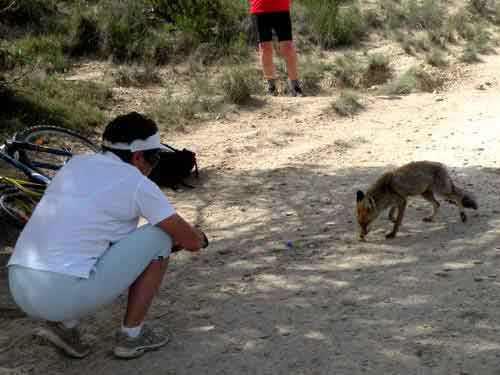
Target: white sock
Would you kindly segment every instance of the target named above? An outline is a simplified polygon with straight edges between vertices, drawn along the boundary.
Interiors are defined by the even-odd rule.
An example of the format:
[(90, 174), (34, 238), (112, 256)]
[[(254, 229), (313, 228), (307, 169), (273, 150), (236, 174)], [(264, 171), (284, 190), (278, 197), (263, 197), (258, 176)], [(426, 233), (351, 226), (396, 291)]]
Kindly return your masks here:
[(64, 327), (70, 329), (72, 329), (78, 326), (79, 326), (80, 322), (79, 320), (66, 320), (68, 321), (63, 321), (61, 322)]
[(121, 330), (122, 332), (126, 334), (130, 337), (134, 338), (138, 337), (140, 333), (143, 326), (143, 324), (142, 322), (139, 326), (133, 327), (126, 327), (122, 325)]

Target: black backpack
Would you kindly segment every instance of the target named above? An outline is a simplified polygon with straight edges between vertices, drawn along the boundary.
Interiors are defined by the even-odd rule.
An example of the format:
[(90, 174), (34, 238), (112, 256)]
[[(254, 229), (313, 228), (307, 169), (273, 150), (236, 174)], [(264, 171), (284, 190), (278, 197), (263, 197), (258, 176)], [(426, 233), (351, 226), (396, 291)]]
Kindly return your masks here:
[(179, 150), (167, 144), (162, 144), (169, 149), (160, 152), (160, 160), (148, 177), (160, 187), (167, 187), (177, 191), (179, 185), (186, 187), (193, 188), (195, 187), (184, 182), (184, 179), (190, 176), (194, 172), (196, 178), (198, 178), (198, 168), (196, 158), (196, 154), (192, 151), (185, 148), (181, 150)]

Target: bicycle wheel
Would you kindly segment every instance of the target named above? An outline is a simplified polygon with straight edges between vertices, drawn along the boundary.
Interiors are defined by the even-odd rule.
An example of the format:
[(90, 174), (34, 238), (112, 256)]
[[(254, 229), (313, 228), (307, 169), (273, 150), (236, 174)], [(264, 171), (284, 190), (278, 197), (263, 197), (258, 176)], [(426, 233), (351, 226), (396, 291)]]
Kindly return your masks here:
[(4, 189), (0, 196), (0, 210), (9, 221), (20, 228), (24, 226), (30, 218), (31, 214), (35, 207), (37, 202), (28, 196), (20, 192), (14, 188), (9, 189)]
[(54, 126), (34, 126), (16, 134), (15, 140), (27, 142), (46, 147), (66, 151), (66, 155), (58, 155), (48, 152), (34, 151), (23, 149), (19, 149), (19, 160), (37, 172), (46, 176), (52, 178), (59, 169), (74, 155), (91, 154), (99, 151), (99, 147), (85, 137), (73, 131), (67, 129)]

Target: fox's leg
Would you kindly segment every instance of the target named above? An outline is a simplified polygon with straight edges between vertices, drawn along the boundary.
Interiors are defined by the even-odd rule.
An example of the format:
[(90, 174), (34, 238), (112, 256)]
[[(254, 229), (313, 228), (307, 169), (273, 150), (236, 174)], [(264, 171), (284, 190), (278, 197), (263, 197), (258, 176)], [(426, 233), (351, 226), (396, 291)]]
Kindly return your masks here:
[(386, 238), (389, 239), (394, 238), (402, 222), (402, 221), (406, 207), (407, 202), (405, 198), (401, 198), (397, 205), (397, 208), (398, 214), (392, 231), (386, 235)]
[(428, 201), (433, 205), (433, 211), (432, 215), (423, 219), (424, 222), (434, 222), (438, 213), (439, 207), (440, 207), (440, 203), (436, 200), (432, 191), (428, 190), (421, 194), (423, 198)]
[(458, 206), (459, 210), (460, 217), (462, 222), (465, 223), (467, 220), (467, 215), (465, 214), (465, 210), (462, 201), (462, 197), (452, 193), (452, 194), (445, 195), (449, 201)]
[(396, 212), (397, 214), (397, 206), (394, 206), (390, 209), (388, 217), (391, 222), (395, 223), (397, 219)]

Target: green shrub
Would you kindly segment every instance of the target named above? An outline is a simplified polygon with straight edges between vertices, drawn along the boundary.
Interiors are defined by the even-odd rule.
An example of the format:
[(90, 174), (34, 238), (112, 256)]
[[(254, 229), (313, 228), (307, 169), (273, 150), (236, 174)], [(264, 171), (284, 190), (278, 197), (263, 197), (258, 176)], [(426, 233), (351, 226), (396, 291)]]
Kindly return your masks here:
[(93, 132), (96, 126), (104, 124), (105, 118), (103, 110), (108, 106), (112, 97), (111, 90), (102, 85), (91, 82), (67, 81), (57, 79), (52, 77), (46, 78), (33, 78), (29, 77), (15, 83), (15, 87), (1, 100), (5, 107), (0, 113), (0, 121), (4, 124), (9, 124), (10, 131), (21, 126), (31, 126), (39, 124), (49, 124), (68, 127), (87, 134)]
[(401, 76), (385, 85), (380, 89), (380, 93), (388, 95), (404, 95), (409, 94), (415, 90), (417, 86), (417, 78), (412, 74), (405, 73)]
[(383, 22), (387, 28), (392, 29), (397, 29), (407, 24), (407, 14), (404, 7), (404, 4), (398, 1), (390, 0), (381, 0), (379, 4), (380, 4), (380, 12), (383, 18)]
[(347, 7), (340, 7), (338, 10), (337, 16), (335, 20), (334, 35), (337, 45), (352, 45), (364, 35), (364, 27), (362, 15), (360, 9), (357, 5), (352, 5)]
[(343, 91), (340, 95), (332, 105), (333, 108), (336, 113), (342, 116), (352, 116), (357, 113), (365, 107), (360, 103), (359, 98), (357, 94), (351, 91)]
[(431, 92), (442, 87), (444, 83), (444, 79), (435, 71), (430, 72), (420, 67), (412, 67), (406, 71), (403, 75), (385, 85), (380, 89), (380, 93), (391, 95), (403, 95), (418, 91)]
[(162, 83), (161, 77), (157, 69), (154, 65), (150, 64), (142, 67), (138, 66), (122, 66), (115, 72), (113, 74), (116, 84), (123, 87), (144, 87), (150, 85), (158, 85)]
[(494, 49), (491, 47), (490, 42), (491, 38), (489, 33), (486, 29), (482, 24), (477, 24), (474, 37), (471, 42), (474, 43), (479, 54), (483, 54), (494, 53)]
[(411, 68), (407, 73), (407, 74), (415, 76), (417, 84), (417, 90), (425, 92), (432, 92), (442, 87), (444, 83), (443, 78), (435, 71), (428, 71), (421, 68)]
[(301, 3), (304, 7), (305, 16), (303, 21), (307, 24), (306, 29), (311, 36), (311, 40), (326, 49), (341, 45), (350, 45), (357, 41), (363, 35), (365, 28), (363, 22), (363, 17), (359, 5), (355, 2), (349, 5), (341, 6), (339, 0), (302, 0)]
[(71, 55), (76, 56), (99, 56), (103, 47), (102, 33), (100, 28), (98, 16), (93, 12), (81, 13), (83, 12), (77, 10), (74, 14), (69, 25), (70, 29), (70, 33), (68, 44), (68, 49)]
[(363, 16), (363, 24), (367, 26), (368, 27), (375, 29), (379, 29), (383, 28), (384, 24), (384, 21), (382, 16), (379, 11), (375, 8), (369, 8), (364, 11)]
[(468, 0), (470, 9), (475, 12), (481, 15), (486, 15), (488, 12), (488, 6), (489, 0)]
[(368, 63), (366, 69), (363, 74), (363, 83), (365, 87), (370, 87), (374, 85), (378, 85), (386, 83), (393, 75), (393, 71), (390, 65), (390, 61), (389, 57), (381, 54), (374, 54), (369, 57)]
[(500, 2), (496, 2), (492, 10), (492, 20), (495, 24), (499, 25), (500, 23)]
[(156, 103), (152, 109), (150, 109), (148, 115), (152, 117), (160, 126), (171, 127), (179, 127), (190, 123), (195, 120), (196, 116), (195, 108), (196, 100), (193, 96), (189, 96), (186, 98), (173, 97), (169, 92), (164, 97), (156, 101)]
[(63, 53), (64, 43), (60, 35), (45, 35), (29, 35), (23, 38), (9, 44), (5, 42), (2, 43), (4, 49), (6, 49), (9, 53), (11, 64), (19, 66), (35, 66), (40, 70), (44, 70), (48, 72), (63, 72), (69, 67), (70, 63), (68, 57)]
[(451, 28), (455, 30), (461, 37), (464, 37), (464, 31), (467, 30), (473, 21), (472, 15), (464, 8), (460, 8), (457, 12), (448, 17), (448, 22)]
[(152, 6), (155, 15), (171, 24), (173, 29), (189, 35), (192, 40), (194, 49), (200, 44), (210, 45), (210, 54), (206, 54), (207, 61), (211, 62), (222, 56), (227, 56), (233, 53), (245, 53), (238, 41), (244, 39), (244, 30), (242, 26), (243, 22), (247, 17), (247, 5), (242, 2), (227, 0), (147, 0)]
[(435, 48), (433, 48), (429, 54), (427, 54), (426, 58), (426, 62), (430, 65), (437, 67), (444, 67), (448, 65), (448, 62), (445, 57), (443, 53), (439, 50)]
[(153, 51), (147, 48), (144, 41), (148, 38), (150, 30), (147, 16), (144, 10), (144, 5), (142, 1), (128, 0), (117, 2), (109, 0), (103, 3), (104, 33), (105, 51), (110, 54), (118, 61), (122, 61), (144, 59), (144, 55), (149, 61)]
[(53, 32), (57, 29), (60, 29), (62, 17), (58, 17), (57, 4), (57, 0), (18, 0), (14, 1), (10, 0), (0, 0), (0, 10), (3, 10), (0, 16), (2, 22), (19, 27), (28, 27), (40, 31), (49, 31)]
[(233, 68), (226, 74), (224, 74), (220, 80), (220, 86), (223, 92), (223, 96), (229, 103), (238, 104), (238, 105), (247, 103), (250, 99), (251, 95), (257, 91), (258, 83), (258, 79), (254, 69)]
[(330, 0), (320, 0), (316, 1), (312, 0), (302, 1), (305, 6), (305, 10), (306, 14), (305, 19), (310, 28), (309, 32), (312, 36), (311, 38), (322, 47), (327, 49), (332, 48), (338, 43), (335, 35), (335, 30), (336, 26), (335, 23), (338, 11), (338, 5), (336, 0), (328, 1)]
[(481, 61), (481, 60), (478, 55), (478, 52), (476, 47), (473, 43), (469, 42), (465, 47), (459, 59), (463, 62), (468, 63), (477, 63)]
[(342, 87), (354, 88), (358, 88), (362, 86), (363, 76), (363, 68), (362, 66), (354, 54), (350, 53), (345, 54), (345, 55), (337, 57), (334, 62), (334, 68), (335, 86)]
[(441, 3), (441, 0), (431, 0), (413, 1), (409, 0), (406, 4), (408, 8), (406, 18), (408, 22), (408, 26), (414, 29), (436, 30), (442, 27), (445, 16), (444, 9)]
[(302, 61), (300, 65), (301, 84), (304, 91), (309, 95), (313, 95), (318, 94), (321, 90), (321, 83), (324, 77), (325, 72), (333, 71), (334, 69), (333, 65), (324, 63), (316, 60), (316, 59), (309, 57)]

